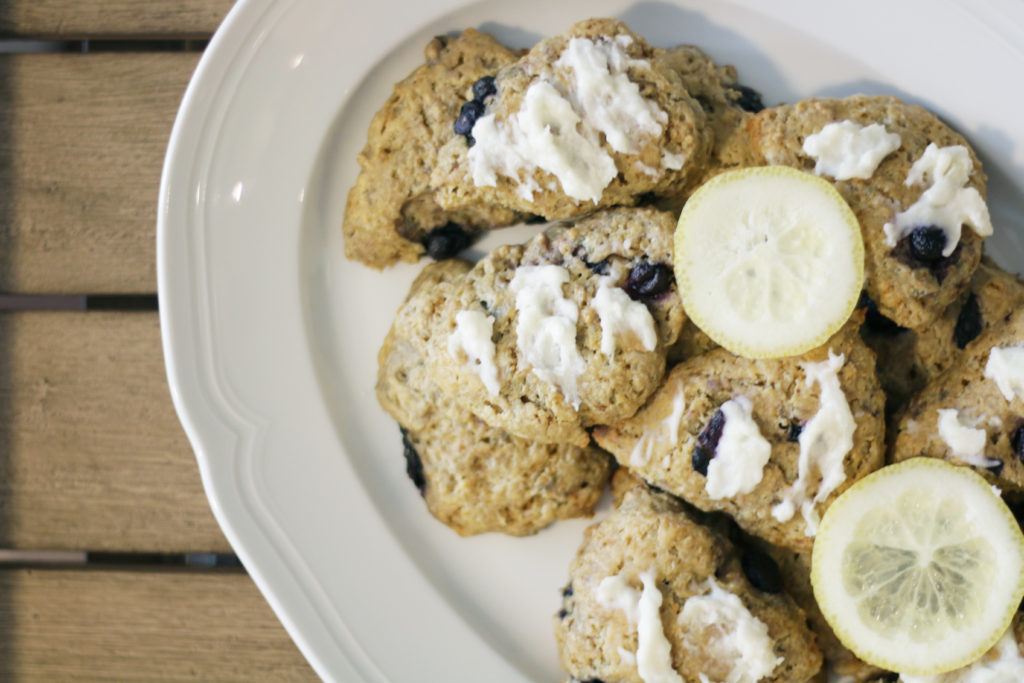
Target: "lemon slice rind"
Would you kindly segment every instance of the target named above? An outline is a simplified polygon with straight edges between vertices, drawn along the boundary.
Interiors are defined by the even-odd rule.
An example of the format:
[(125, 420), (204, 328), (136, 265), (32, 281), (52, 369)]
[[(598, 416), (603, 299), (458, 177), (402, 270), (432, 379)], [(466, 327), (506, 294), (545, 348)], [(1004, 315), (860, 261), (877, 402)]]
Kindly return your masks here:
[[(863, 661), (888, 670), (913, 675), (934, 675), (967, 666), (996, 644), (1008, 628), (1024, 594), (1024, 535), (1008, 508), (989, 484), (974, 471), (933, 458), (914, 458), (879, 470), (853, 485), (829, 507), (821, 523), (812, 553), (811, 585), (820, 608), (838, 638)], [(918, 576), (933, 578), (947, 572), (946, 559), (954, 556), (962, 579), (946, 578), (958, 582), (943, 605), (960, 604), (964, 609), (944, 611), (940, 605), (937, 618), (908, 620), (923, 626), (911, 630), (878, 626), (908, 602), (893, 599), (902, 584), (887, 573), (885, 588), (851, 594), (850, 584), (870, 583), (871, 568), (853, 564), (859, 557), (914, 550), (921, 557), (930, 550), (910, 533), (915, 525), (925, 528), (932, 520), (928, 537), (932, 546), (929, 567)], [(873, 627), (864, 620), (877, 612), (882, 614)], [(926, 603), (930, 591), (912, 593)], [(959, 589), (964, 600), (954, 599)], [(910, 607), (903, 613), (916, 614)], [(923, 580), (916, 587), (930, 585)]]
[(694, 323), (724, 348), (744, 357), (765, 358), (796, 355), (821, 345), (844, 324), (856, 306), (864, 279), (864, 248), (859, 224), (853, 212), (830, 182), (784, 165), (737, 169), (719, 174), (700, 187), (685, 203), (675, 232), (675, 276), (685, 310)]

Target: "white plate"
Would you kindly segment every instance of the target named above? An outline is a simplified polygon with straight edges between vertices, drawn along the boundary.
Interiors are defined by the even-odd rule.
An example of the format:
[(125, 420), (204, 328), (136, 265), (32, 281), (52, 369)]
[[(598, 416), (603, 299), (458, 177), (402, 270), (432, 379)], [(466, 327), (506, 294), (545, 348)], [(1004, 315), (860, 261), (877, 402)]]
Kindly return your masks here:
[(1019, 76), (1024, 70), (1024, 6), (1013, 0), (828, 3), (805, 0), (765, 3), (754, 0), (651, 2), (604, 0), (486, 2), (460, 7), (458, 0), (427, 3), (416, 0), (241, 0), (212, 41), (189, 88), (171, 138), (159, 200), (158, 260), (163, 338), (174, 401), (196, 452), (211, 505), (227, 536), (280, 618), (320, 675), (338, 681), (559, 681), (551, 620), (585, 521), (562, 523), (530, 539), (512, 539), (491, 535), (463, 540), (432, 519), (405, 475), (398, 430), (373, 399), (376, 350), (417, 268), (406, 266), (380, 273), (344, 260), (339, 225), (369, 120), (396, 82), (415, 67), (430, 36), (476, 25), (514, 46), (526, 46), (587, 16), (618, 15), (655, 44), (697, 43), (720, 61), (737, 65), (742, 81), (761, 90), (769, 104), (812, 95), (891, 93), (930, 107), (969, 137), (986, 164), (996, 233), (989, 250), (1014, 271), (1024, 264), (1024, 131), (1019, 124), (1024, 105)]

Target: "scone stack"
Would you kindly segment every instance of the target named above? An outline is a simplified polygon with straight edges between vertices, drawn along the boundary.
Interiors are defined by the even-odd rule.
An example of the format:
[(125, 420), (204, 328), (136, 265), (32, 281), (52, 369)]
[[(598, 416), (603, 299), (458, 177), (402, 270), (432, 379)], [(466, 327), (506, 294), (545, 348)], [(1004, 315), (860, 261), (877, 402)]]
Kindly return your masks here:
[[(428, 255), (435, 259), (416, 280), (379, 353), (378, 399), (402, 428), (395, 447), (433, 516), (463, 535), (495, 531), (516, 535), (533, 534), (556, 520), (591, 515), (610, 479), (615, 503), (610, 516), (586, 532), (554, 622), (562, 664), (572, 681), (823, 681), (827, 670), (865, 682), (899, 677), (860, 661), (836, 638), (816, 604), (809, 582), (811, 550), (823, 513), (844, 490), (885, 464), (924, 455), (975, 469), (1013, 502), (1024, 492), (1024, 283), (982, 257), (982, 239), (991, 233), (982, 167), (964, 138), (922, 108), (877, 95), (810, 100), (764, 109), (757, 94), (695, 47), (655, 48), (617, 20), (592, 18), (520, 54), (473, 30), (429, 44), (426, 63), (401, 83), (373, 120), (345, 217), (346, 256), (378, 268)], [(858, 220), (865, 249), (864, 295), (855, 313), (826, 344), (797, 356), (753, 359), (733, 355), (687, 319), (673, 275), (673, 238), (679, 210), (702, 183), (729, 169), (777, 165), (793, 167), (831, 181)], [(555, 222), (524, 244), (499, 247), (473, 264), (453, 258), (481, 232), (533, 218)]]

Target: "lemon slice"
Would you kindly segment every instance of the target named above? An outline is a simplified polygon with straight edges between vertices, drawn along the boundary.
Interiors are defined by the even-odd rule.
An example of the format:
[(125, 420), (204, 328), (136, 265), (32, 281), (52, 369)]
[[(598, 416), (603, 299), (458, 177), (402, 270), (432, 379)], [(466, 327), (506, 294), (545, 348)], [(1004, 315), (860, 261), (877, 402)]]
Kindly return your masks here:
[(740, 169), (719, 174), (702, 186), (684, 204), (675, 235), (674, 267), (677, 283), (686, 313), (706, 334), (733, 353), (754, 359), (795, 355), (823, 344), (850, 317), (860, 293), (864, 274), (864, 250), (859, 223), (848, 205), (828, 181), (788, 167), (772, 166)]
[(1024, 536), (1008, 508), (983, 478), (971, 470), (932, 458), (915, 458), (879, 470), (853, 485), (827, 509), (813, 548), (811, 580), (816, 601), (839, 639), (862, 660), (888, 670), (915, 675), (933, 675), (965, 666), (989, 650), (1005, 632), (1024, 594)]

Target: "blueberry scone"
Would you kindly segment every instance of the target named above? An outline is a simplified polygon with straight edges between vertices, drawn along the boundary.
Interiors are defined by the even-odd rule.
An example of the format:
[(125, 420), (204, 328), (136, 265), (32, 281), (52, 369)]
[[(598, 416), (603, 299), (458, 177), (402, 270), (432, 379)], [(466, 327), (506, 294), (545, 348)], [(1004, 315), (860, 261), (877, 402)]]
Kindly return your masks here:
[(967, 345), (956, 364), (927, 386), (911, 401), (901, 419), (891, 450), (890, 459), (895, 462), (920, 456), (941, 458), (954, 463), (970, 466), (1003, 490), (1016, 493), (1024, 492), (1024, 308), (1019, 308), (999, 323)]
[(652, 680), (682, 683), (713, 681), (800, 683), (815, 678), (823, 661), (801, 610), (775, 585), (758, 587), (745, 575), (741, 555), (724, 536), (696, 522), (676, 498), (653, 491), (621, 469), (613, 478), (619, 504), (607, 519), (585, 531), (584, 541), (570, 567), (570, 582), (563, 592), (563, 606), (554, 619), (561, 664), (575, 682), (593, 680), (639, 683)]
[(469, 28), (457, 37), (436, 37), (425, 47), (426, 62), (400, 83), (370, 123), (366, 145), (357, 159), (362, 170), (349, 194), (343, 224), (346, 256), (380, 269), (401, 261), (416, 261), (425, 250), (437, 259), (453, 254), (469, 243), (468, 234), (487, 228), (512, 224), (520, 217), (507, 208), (480, 202), (468, 203), (451, 212), (438, 206), (428, 181), (441, 146), (455, 135), (452, 128), (462, 104), (476, 82), (517, 59), (517, 53), (497, 43), (492, 37)]
[(477, 263), (443, 305), (421, 316), (421, 334), (429, 340), (428, 369), (434, 382), (463, 407), (490, 425), (524, 438), (553, 443), (588, 444), (589, 426), (617, 422), (633, 414), (658, 386), (664, 374), (666, 351), (675, 342), (685, 318), (675, 287), (671, 261), (672, 215), (652, 209), (618, 208), (595, 213), (571, 225), (555, 226), (523, 245), (499, 247)]
[(983, 256), (966, 292), (926, 329), (917, 330), (902, 328), (876, 311), (869, 312), (862, 330), (862, 337), (877, 354), (879, 379), (891, 402), (897, 407), (904, 405), (911, 397), (947, 369), (956, 365), (967, 344), (1012, 312), (1024, 306), (1024, 284), (1019, 277), (1005, 271)]
[(532, 534), (556, 520), (590, 515), (601, 495), (611, 471), (611, 457), (593, 447), (537, 443), (515, 437), (491, 427), (455, 405), (428, 377), (423, 364), (422, 341), (416, 337), (417, 321), (422, 311), (432, 309), (471, 268), (467, 263), (452, 259), (427, 266), (414, 284), (379, 352), (377, 395), (382, 406), (401, 425), (408, 473), (421, 493), (431, 514), (463, 536), (495, 530), (517, 536)]
[(854, 482), (884, 464), (884, 398), (875, 376), (874, 355), (859, 338), (856, 318), (821, 347), (796, 357), (757, 360), (738, 357), (724, 349), (713, 350), (676, 365), (647, 403), (634, 417), (592, 431), (597, 443), (643, 479), (704, 510), (729, 512), (744, 530), (779, 546), (810, 548), (821, 515), (833, 499)]
[(601, 207), (634, 204), (639, 194), (673, 195), (705, 164), (713, 138), (701, 105), (687, 92), (677, 71), (663, 59), (663, 54), (617, 19), (591, 19), (575, 24), (568, 32), (541, 41), (520, 60), (496, 73), (492, 92), (465, 104), (456, 125), (459, 136), (444, 144), (431, 180), (439, 204), (450, 211), (479, 204), (500, 205), (554, 220), (577, 216)]
[(985, 177), (978, 159), (963, 137), (921, 107), (905, 104), (893, 97), (860, 95), (841, 99), (817, 98), (767, 109), (754, 116), (748, 127), (751, 143), (762, 164), (792, 166), (830, 179), (855, 213), (861, 225), (865, 247), (865, 289), (882, 314), (902, 326), (920, 330), (930, 324), (964, 292), (981, 256), (983, 238), (993, 231), (985, 201)]

